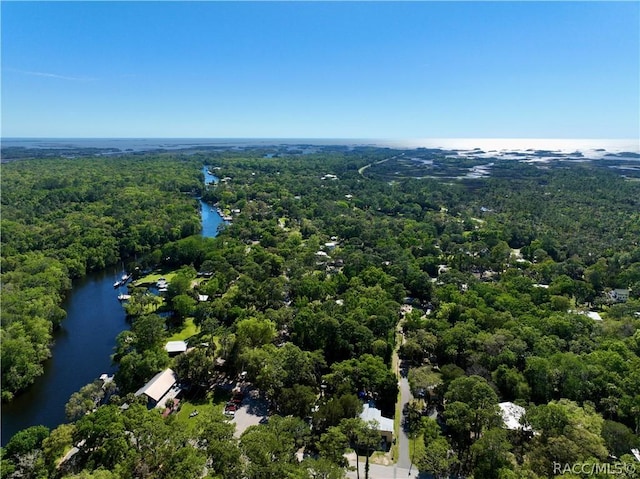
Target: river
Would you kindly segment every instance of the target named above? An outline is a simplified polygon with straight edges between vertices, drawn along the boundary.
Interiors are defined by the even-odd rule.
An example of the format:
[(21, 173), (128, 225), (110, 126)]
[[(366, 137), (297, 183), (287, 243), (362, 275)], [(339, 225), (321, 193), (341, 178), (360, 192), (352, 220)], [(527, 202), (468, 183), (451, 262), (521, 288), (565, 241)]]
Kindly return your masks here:
[[(121, 303), (117, 300), (118, 290), (113, 288), (114, 282), (123, 272), (114, 268), (90, 274), (74, 282), (72, 290), (63, 304), (67, 317), (55, 333), (51, 359), (44, 363), (44, 374), (26, 391), (15, 398), (11, 403), (2, 405), (1, 420), (1, 442), (3, 447), (17, 431), (31, 426), (42, 424), (52, 429), (66, 421), (64, 407), (72, 393), (96, 379), (103, 373), (113, 374), (116, 369), (110, 359), (117, 335), (129, 327)], [(215, 209), (201, 201), (202, 236), (213, 237), (217, 235), (219, 226), (223, 221)], [(206, 184), (218, 180), (204, 169)], [(120, 292), (125, 292), (125, 288), (120, 288)]]
[[(214, 207), (205, 203), (200, 199), (202, 224), (202, 230), (201, 234), (205, 237), (215, 237), (218, 233), (219, 226), (224, 222), (222, 218)], [(202, 169), (205, 179), (205, 185), (209, 185), (211, 183), (215, 183), (219, 180), (217, 177), (209, 173), (208, 166)]]

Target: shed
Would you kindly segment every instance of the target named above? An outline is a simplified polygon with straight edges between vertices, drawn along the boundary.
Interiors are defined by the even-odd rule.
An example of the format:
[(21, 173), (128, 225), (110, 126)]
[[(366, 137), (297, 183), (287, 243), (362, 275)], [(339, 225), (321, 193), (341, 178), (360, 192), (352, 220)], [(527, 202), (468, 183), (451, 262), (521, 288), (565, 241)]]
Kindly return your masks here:
[(187, 345), (185, 341), (170, 341), (165, 344), (165, 349), (170, 356), (179, 354), (185, 352), (187, 349)]

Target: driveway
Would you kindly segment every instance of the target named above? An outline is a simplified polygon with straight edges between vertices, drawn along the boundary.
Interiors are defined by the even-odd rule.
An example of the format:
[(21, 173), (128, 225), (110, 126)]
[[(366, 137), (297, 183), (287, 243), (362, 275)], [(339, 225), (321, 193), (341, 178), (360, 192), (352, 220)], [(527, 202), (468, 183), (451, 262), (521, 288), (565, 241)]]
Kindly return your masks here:
[[(369, 469), (369, 479), (395, 479), (418, 478), (419, 471), (414, 467), (411, 469), (402, 467), (397, 464), (385, 466), (386, 465), (370, 464)], [(365, 479), (365, 463), (362, 459), (359, 466), (360, 470), (360, 478)], [(355, 454), (347, 455), (349, 461), (349, 465), (355, 468)], [(349, 479), (357, 479), (357, 474), (356, 470), (346, 472)]]
[(268, 418), (268, 413), (267, 402), (263, 399), (259, 397), (254, 397), (250, 394), (246, 394), (232, 421), (236, 425), (236, 429), (234, 433), (235, 438), (239, 438), (244, 431), (250, 426), (259, 424), (261, 420)]
[[(399, 453), (397, 467), (409, 469), (412, 463), (411, 461), (409, 447), (409, 439), (403, 427), (404, 420), (402, 420), (398, 433), (398, 443)], [(405, 377), (401, 377), (399, 381), (400, 395), (400, 411), (403, 411), (406, 404), (412, 399), (408, 379)]]

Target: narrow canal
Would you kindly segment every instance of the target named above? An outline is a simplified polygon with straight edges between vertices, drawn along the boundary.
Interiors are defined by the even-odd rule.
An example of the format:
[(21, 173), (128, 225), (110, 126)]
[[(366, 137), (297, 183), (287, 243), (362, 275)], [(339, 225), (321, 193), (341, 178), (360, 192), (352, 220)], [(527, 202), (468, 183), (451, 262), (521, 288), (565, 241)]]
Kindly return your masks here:
[[(112, 269), (90, 274), (74, 283), (73, 288), (63, 306), (68, 315), (55, 335), (51, 358), (44, 365), (44, 373), (33, 386), (10, 403), (2, 405), (1, 420), (1, 445), (5, 445), (17, 431), (35, 425), (44, 425), (52, 429), (66, 421), (64, 407), (72, 393), (96, 379), (103, 373), (113, 374), (116, 368), (112, 365), (110, 357), (118, 334), (129, 327), (122, 307), (117, 298), (118, 292), (125, 292), (124, 288), (114, 289), (113, 282), (123, 274), (121, 270)], [(214, 208), (201, 201), (202, 236), (215, 237), (223, 220)], [(218, 180), (204, 169), (206, 184)]]

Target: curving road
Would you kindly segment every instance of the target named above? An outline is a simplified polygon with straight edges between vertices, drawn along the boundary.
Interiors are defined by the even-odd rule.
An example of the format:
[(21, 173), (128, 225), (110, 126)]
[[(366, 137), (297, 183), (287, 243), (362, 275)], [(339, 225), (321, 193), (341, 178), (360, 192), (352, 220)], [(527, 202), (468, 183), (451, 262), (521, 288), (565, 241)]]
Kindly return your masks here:
[(400, 154), (392, 157), (377, 161), (377, 162), (370, 163), (358, 169), (358, 173), (364, 178), (366, 178), (364, 174), (365, 170), (373, 165), (377, 165), (398, 157), (399, 156), (404, 156), (404, 152)]

